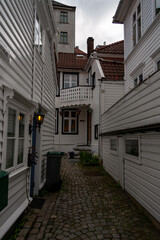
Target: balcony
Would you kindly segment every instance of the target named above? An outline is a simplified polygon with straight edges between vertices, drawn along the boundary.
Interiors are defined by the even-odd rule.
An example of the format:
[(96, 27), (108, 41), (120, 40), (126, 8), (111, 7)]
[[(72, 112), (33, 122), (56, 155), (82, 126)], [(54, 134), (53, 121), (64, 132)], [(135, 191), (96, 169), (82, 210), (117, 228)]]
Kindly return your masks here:
[(78, 106), (86, 106), (91, 104), (92, 96), (93, 96), (92, 91), (92, 87), (90, 86), (78, 86), (76, 87), (69, 88), (65, 89), (62, 89), (60, 93), (60, 105), (61, 107)]

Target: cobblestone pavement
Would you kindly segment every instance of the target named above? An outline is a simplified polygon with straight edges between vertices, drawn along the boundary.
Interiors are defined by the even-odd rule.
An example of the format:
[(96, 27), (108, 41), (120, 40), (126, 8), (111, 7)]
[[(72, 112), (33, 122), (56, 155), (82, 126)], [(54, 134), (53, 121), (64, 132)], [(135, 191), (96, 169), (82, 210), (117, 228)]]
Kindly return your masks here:
[(156, 230), (148, 218), (137, 207), (128, 196), (108, 174), (98, 174), (97, 172), (91, 173), (91, 169), (83, 169), (75, 162), (67, 160), (63, 160), (61, 165), (63, 183), (61, 189), (58, 193), (49, 193), (44, 197), (46, 200), (41, 210), (34, 209), (32, 213), (28, 213), (28, 219), (16, 240), (26, 239), (31, 240), (39, 239), (42, 240), (112, 240), (117, 240), (121, 239), (126, 240), (160, 240), (160, 232)]

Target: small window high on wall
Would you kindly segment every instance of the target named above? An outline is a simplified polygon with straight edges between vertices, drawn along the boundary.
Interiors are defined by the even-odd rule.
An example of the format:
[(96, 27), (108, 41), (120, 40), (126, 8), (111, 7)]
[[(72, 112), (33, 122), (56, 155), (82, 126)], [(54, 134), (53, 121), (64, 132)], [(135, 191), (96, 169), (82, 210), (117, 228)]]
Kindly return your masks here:
[(34, 43), (37, 47), (38, 50), (41, 55), (42, 53), (42, 27), (40, 23), (40, 21), (38, 15), (36, 15), (35, 26), (35, 34)]
[(60, 14), (60, 23), (68, 23), (68, 13), (67, 12), (63, 12), (63, 10)]
[(160, 11), (160, 0), (155, 0), (156, 2), (156, 16)]

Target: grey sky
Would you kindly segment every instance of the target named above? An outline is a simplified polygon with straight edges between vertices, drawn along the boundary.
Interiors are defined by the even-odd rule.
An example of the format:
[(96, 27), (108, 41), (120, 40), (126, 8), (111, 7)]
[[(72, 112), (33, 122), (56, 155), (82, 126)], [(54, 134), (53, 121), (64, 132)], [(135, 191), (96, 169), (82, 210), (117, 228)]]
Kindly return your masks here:
[(105, 41), (107, 45), (108, 44), (118, 41), (123, 39), (123, 25), (119, 24), (114, 24), (112, 23), (112, 19), (118, 6), (119, 0), (56, 0), (62, 3), (67, 5), (76, 6), (76, 45), (82, 50), (86, 52), (86, 42), (88, 37), (93, 37), (94, 39), (94, 43), (95, 47), (98, 45), (102, 45)]

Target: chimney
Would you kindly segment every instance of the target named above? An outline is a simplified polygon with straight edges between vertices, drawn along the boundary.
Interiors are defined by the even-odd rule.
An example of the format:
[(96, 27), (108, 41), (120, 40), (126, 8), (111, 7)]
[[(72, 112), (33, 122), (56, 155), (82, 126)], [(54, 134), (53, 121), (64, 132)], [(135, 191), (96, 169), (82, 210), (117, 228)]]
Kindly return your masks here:
[(90, 54), (93, 52), (94, 48), (94, 39), (92, 37), (88, 37), (87, 42), (87, 54), (89, 59)]

